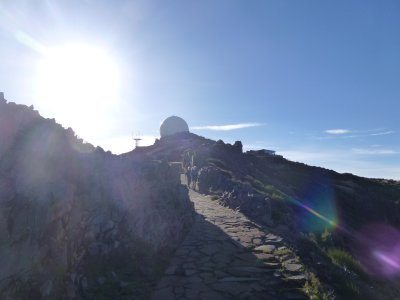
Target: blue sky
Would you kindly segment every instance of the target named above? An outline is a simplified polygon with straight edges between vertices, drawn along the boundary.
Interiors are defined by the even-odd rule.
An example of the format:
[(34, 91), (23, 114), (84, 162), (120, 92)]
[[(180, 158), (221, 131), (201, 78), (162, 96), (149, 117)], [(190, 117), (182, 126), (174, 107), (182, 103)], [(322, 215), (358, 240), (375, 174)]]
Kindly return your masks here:
[[(157, 136), (160, 122), (169, 115), (177, 115), (186, 119), (193, 132), (214, 139), (222, 139), (227, 142), (242, 141), (246, 149), (269, 148), (293, 160), (368, 177), (400, 178), (400, 124), (398, 117), (400, 110), (400, 1), (306, 1), (226, 0), (180, 1), (144, 0), (128, 1), (60, 0), (54, 1), (0, 0), (0, 90), (4, 92), (8, 100), (35, 106), (45, 117), (54, 118), (66, 127), (72, 126), (85, 140), (117, 153), (127, 151), (133, 148), (132, 134), (140, 134), (148, 144)], [(38, 98), (37, 87), (38, 61), (44, 58), (42, 49), (77, 42), (92, 45), (107, 52), (118, 68), (120, 83), (117, 91), (101, 114), (93, 110), (80, 115), (64, 108), (68, 105), (77, 111), (84, 100), (61, 103), (58, 97), (45, 101)], [(70, 91), (68, 99), (75, 98)], [(106, 87), (99, 85), (100, 92)]]

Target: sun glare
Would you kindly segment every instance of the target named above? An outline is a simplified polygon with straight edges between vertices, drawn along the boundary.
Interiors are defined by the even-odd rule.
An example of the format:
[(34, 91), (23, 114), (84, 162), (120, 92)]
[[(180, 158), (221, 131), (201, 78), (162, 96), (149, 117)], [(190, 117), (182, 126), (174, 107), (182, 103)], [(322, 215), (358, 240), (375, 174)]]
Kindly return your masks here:
[(76, 44), (50, 49), (46, 51), (43, 59), (39, 62), (36, 86), (37, 96), (41, 111), (45, 111), (49, 116), (53, 116), (64, 125), (73, 127), (79, 134), (89, 134), (98, 127), (96, 123), (106, 123), (101, 119), (105, 117), (107, 112), (115, 103), (118, 98), (119, 82), (119, 76), (117, 68), (111, 56), (106, 52), (101, 49), (87, 45)]

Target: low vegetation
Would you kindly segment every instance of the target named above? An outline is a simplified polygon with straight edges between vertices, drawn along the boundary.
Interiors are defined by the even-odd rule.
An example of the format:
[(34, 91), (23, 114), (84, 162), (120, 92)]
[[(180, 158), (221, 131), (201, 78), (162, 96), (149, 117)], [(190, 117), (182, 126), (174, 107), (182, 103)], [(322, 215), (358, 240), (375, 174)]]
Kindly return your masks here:
[(281, 249), (276, 249), (274, 252), (275, 256), (276, 255), (282, 256), (285, 255), (293, 253), (287, 248), (283, 248)]
[(341, 267), (347, 271), (354, 273), (363, 278), (367, 278), (367, 276), (362, 268), (360, 263), (348, 252), (347, 251), (336, 248), (331, 248), (327, 250), (327, 255), (331, 258), (332, 262)]
[(259, 180), (254, 178), (251, 176), (247, 175), (246, 177), (246, 181), (250, 183), (255, 190), (261, 193), (263, 193), (270, 197), (272, 200), (281, 201), (287, 200), (289, 197), (274, 186), (273, 185), (265, 184)]
[(206, 161), (208, 164), (213, 165), (221, 169), (222, 169), (226, 170), (227, 168), (225, 164), (222, 160), (213, 158), (208, 158)]
[(314, 273), (310, 272), (308, 274), (308, 279), (305, 283), (302, 289), (303, 292), (308, 295), (310, 299), (321, 300), (328, 300), (329, 298), (323, 287), (320, 282), (320, 281)]

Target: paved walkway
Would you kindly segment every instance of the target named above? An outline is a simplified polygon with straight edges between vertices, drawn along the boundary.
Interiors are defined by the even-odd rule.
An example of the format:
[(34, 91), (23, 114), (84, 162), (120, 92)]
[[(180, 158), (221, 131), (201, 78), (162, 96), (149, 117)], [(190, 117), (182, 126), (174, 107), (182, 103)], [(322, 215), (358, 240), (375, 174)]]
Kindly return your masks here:
[(291, 251), (284, 246), (282, 238), (266, 231), (250, 221), (240, 213), (220, 205), (209, 197), (190, 190), (190, 197), (198, 214), (192, 228), (178, 249), (151, 297), (150, 300), (180, 300), (265, 299), (307, 299), (298, 290), (305, 282), (303, 267)]

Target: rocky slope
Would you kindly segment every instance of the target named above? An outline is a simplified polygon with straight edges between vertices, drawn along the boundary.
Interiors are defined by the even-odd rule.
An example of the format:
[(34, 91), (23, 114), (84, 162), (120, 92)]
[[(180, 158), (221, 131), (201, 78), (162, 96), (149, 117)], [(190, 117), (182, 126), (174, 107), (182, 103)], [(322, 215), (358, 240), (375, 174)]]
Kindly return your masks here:
[(145, 299), (158, 273), (169, 256), (193, 221), (193, 206), (189, 200), (186, 187), (181, 185), (179, 172), (167, 163), (150, 159), (137, 159), (112, 155), (79, 140), (71, 129), (66, 130), (52, 120), (44, 119), (32, 108), (1, 100), (0, 105), (0, 266), (0, 299)]
[[(392, 266), (399, 263), (396, 242), (400, 225), (400, 183), (392, 180), (369, 179), (347, 174), (341, 174), (325, 169), (289, 161), (278, 155), (269, 155), (259, 151), (250, 151), (243, 154), (241, 142), (232, 145), (206, 139), (190, 133), (183, 133), (161, 139), (152, 146), (136, 150), (125, 155), (131, 157), (150, 157), (167, 161), (181, 161), (187, 166), (192, 159), (200, 170), (196, 188), (200, 193), (213, 195), (221, 204), (240, 211), (254, 222), (275, 228), (275, 232), (282, 235), (290, 242), (292, 249), (301, 259), (307, 268), (307, 272), (313, 279), (304, 288), (316, 296), (322, 299), (328, 295), (337, 299), (391, 299), (400, 297), (395, 281), (400, 269)], [(315, 287), (320, 281), (323, 288)], [(375, 253), (384, 253), (379, 258)]]
[(194, 162), (200, 170), (196, 189), (221, 205), (240, 211), (250, 222), (264, 226), (274, 235), (283, 237), (290, 257), (302, 262), (302, 274), (306, 274), (301, 294), (314, 299), (400, 299), (400, 289), (396, 283), (400, 269), (399, 248), (397, 242), (400, 237), (400, 183), (392, 180), (368, 179), (289, 161), (280, 156), (271, 155), (258, 151), (243, 152), (241, 141), (231, 145), (187, 133), (164, 137), (151, 146), (139, 148), (123, 155), (115, 156), (80, 140), (71, 129), (64, 129), (53, 120), (43, 119), (34, 109), (0, 100), (0, 264), (0, 299), (146, 299), (174, 250), (193, 223), (194, 210), (186, 188), (180, 182), (180, 168)]

